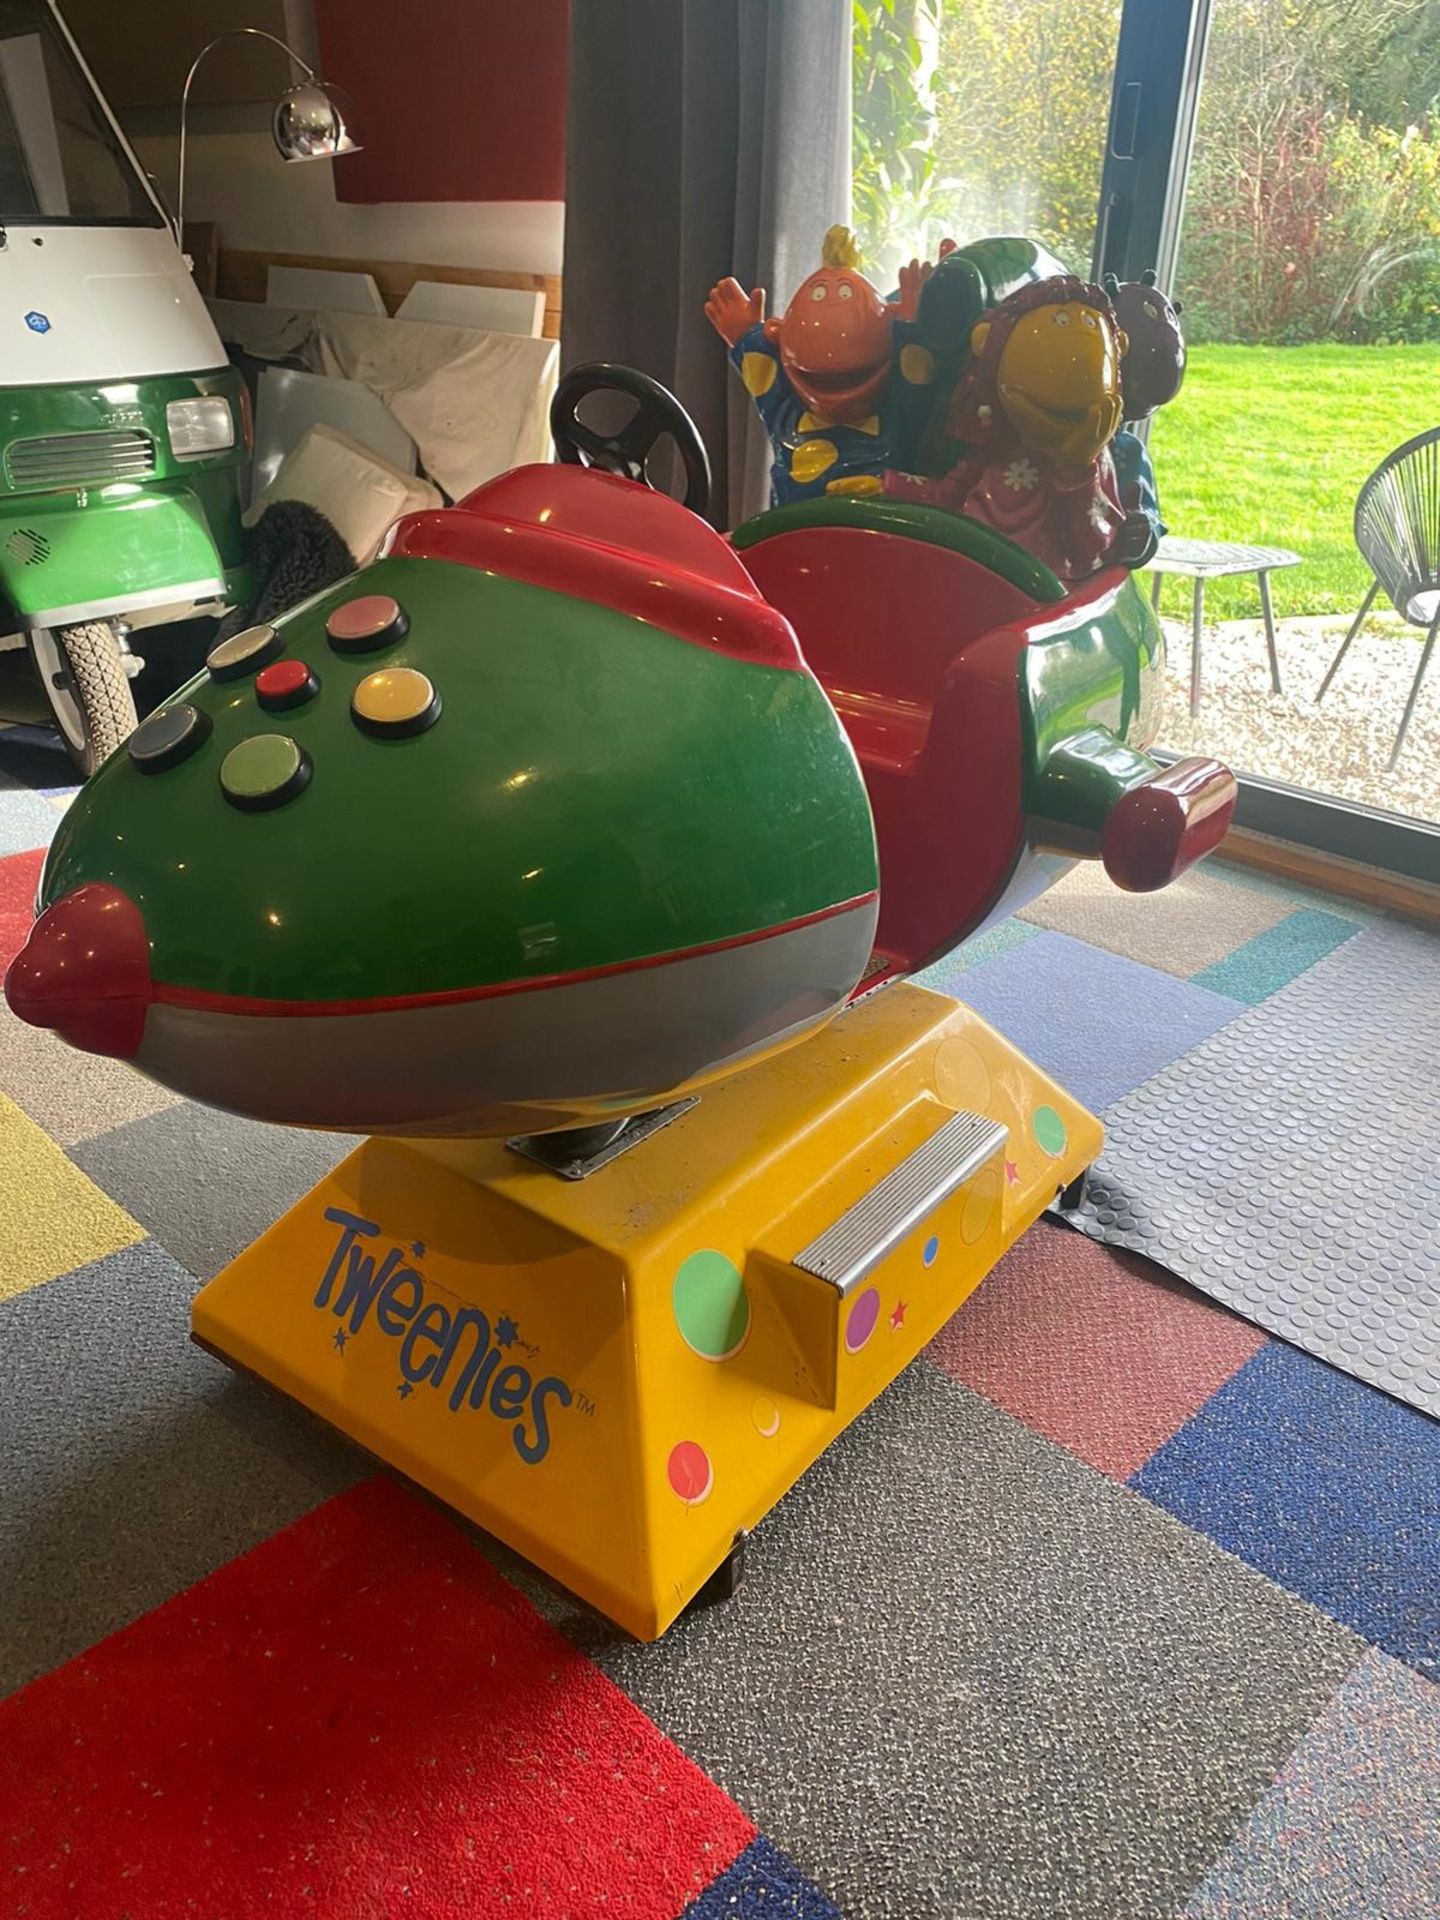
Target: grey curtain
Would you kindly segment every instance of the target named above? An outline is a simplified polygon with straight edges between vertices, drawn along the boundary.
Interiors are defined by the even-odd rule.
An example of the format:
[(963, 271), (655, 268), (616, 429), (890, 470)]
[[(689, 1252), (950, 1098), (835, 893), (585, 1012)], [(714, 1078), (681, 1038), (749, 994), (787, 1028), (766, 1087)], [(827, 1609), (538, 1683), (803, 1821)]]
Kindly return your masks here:
[(606, 359), (636, 365), (676, 392), (705, 435), (715, 472), (714, 518), (729, 527), (767, 500), (768, 448), (749, 402), (701, 308), (712, 285), (727, 275), (768, 290), (770, 312), (778, 311), (815, 265), (825, 228), (849, 214), (851, 0), (572, 0), (561, 365)]

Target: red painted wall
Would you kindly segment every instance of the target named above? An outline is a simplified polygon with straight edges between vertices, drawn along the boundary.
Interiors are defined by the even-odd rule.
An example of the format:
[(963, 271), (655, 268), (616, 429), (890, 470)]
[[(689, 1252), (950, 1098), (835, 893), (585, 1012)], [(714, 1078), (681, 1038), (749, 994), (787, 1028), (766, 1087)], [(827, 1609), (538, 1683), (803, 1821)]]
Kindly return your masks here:
[(344, 202), (560, 201), (564, 194), (564, 142), (569, 0), (407, 0), (314, 0), (323, 76), (345, 89), (355, 101), (365, 149), (334, 168), (336, 195)]

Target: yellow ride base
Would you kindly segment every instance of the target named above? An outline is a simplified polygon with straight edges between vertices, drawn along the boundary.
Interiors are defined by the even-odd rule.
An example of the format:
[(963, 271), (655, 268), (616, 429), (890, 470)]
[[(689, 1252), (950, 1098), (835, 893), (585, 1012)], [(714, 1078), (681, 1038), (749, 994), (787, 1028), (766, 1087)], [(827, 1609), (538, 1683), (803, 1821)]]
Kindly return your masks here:
[(1095, 1160), (1101, 1125), (965, 1007), (922, 988), (899, 984), (858, 1003), (811, 1040), (719, 1083), (689, 1110), (578, 1182), (559, 1177), (496, 1141), (367, 1141), (196, 1297), (192, 1330), (201, 1344), (301, 1401), (640, 1638), (657, 1638), (830, 1441), (900, 1372), (1060, 1190)]

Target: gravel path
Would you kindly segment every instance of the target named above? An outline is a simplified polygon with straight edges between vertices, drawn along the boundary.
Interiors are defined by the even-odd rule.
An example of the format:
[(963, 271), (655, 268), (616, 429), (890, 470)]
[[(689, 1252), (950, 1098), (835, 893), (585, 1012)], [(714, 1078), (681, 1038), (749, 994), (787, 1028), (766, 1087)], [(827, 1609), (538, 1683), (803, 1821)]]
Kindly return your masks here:
[(1258, 620), (1208, 623), (1204, 632), (1201, 711), (1193, 720), (1188, 713), (1189, 623), (1164, 618), (1168, 659), (1167, 705), (1161, 743), (1176, 751), (1213, 754), (1234, 768), (1414, 818), (1440, 822), (1440, 645), (1433, 655), (1396, 771), (1384, 770), (1420, 655), (1421, 634), (1392, 615), (1369, 619), (1319, 706), (1313, 697), (1350, 623), (1341, 617), (1296, 618), (1276, 622), (1283, 695), (1271, 692), (1263, 626)]

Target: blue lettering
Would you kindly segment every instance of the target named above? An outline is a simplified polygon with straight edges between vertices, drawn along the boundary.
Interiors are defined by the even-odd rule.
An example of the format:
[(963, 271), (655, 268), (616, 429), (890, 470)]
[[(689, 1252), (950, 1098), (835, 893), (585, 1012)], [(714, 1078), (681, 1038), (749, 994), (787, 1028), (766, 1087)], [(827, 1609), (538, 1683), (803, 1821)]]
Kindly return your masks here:
[(490, 1409), (498, 1417), (506, 1420), (517, 1419), (523, 1411), (531, 1392), (532, 1378), (525, 1366), (509, 1365), (502, 1369), (495, 1377), (490, 1396)]
[[(451, 1317), (449, 1310), (440, 1303), (434, 1301), (425, 1304), (410, 1325), (400, 1350), (399, 1362), (402, 1373), (413, 1383), (418, 1383), (430, 1376), (438, 1361), (443, 1365), (443, 1351), (427, 1355), (419, 1362), (415, 1362), (413, 1350), (419, 1340), (432, 1341), (438, 1350), (444, 1349), (450, 1337)], [(439, 1385), (438, 1374), (432, 1384)]]
[(324, 1215), (326, 1219), (342, 1227), (342, 1231), (313, 1303), (319, 1308), (328, 1305), (334, 1281), (359, 1235), (377, 1236), (381, 1228), (376, 1224), (337, 1208), (327, 1208)]
[(485, 1355), (475, 1374), (470, 1390), (469, 1401), (470, 1406), (477, 1409), (483, 1406), (490, 1378), (501, 1358), (501, 1350), (493, 1347)]
[[(409, 1268), (403, 1267), (391, 1274), (376, 1304), (376, 1319), (381, 1331), (391, 1337), (398, 1338), (404, 1334), (409, 1323), (418, 1311), (424, 1297), (422, 1284), (419, 1275)], [(402, 1299), (402, 1289), (408, 1289), (408, 1297)]]
[[(357, 1335), (369, 1318), (380, 1333), (399, 1342), (398, 1363), (404, 1381), (439, 1388), (449, 1382), (448, 1404), (453, 1413), (467, 1404), (512, 1425), (511, 1436), (520, 1460), (533, 1465), (546, 1458), (552, 1444), (550, 1403), (568, 1409), (574, 1397), (567, 1383), (553, 1374), (535, 1383), (530, 1370), (492, 1341), (492, 1326), (485, 1312), (473, 1306), (450, 1307), (427, 1297), (425, 1277), (406, 1263), (403, 1249), (392, 1244), (383, 1256), (361, 1243), (377, 1239), (380, 1225), (342, 1208), (326, 1208), (324, 1217), (340, 1230), (314, 1298), (316, 1308), (329, 1309)], [(532, 1355), (539, 1349), (519, 1338), (513, 1322), (507, 1318), (499, 1324), (506, 1343)], [(410, 1249), (418, 1256), (425, 1252), (418, 1242)]]
[(347, 1269), (334, 1310), (338, 1318), (349, 1311), (351, 1333), (358, 1333), (377, 1297), (385, 1287), (402, 1256), (399, 1249), (391, 1248), (377, 1269), (374, 1259), (362, 1252), (358, 1246), (352, 1245), (348, 1250)]
[(454, 1316), (452, 1328), (445, 1350), (433, 1376), (432, 1384), (438, 1387), (442, 1383), (465, 1329), (472, 1328), (476, 1336), (475, 1344), (458, 1377), (452, 1390), (449, 1403), (452, 1411), (457, 1411), (490, 1342), (490, 1326), (487, 1317), (478, 1309), (463, 1306)]
[(533, 1439), (528, 1436), (523, 1423), (512, 1430), (512, 1438), (518, 1454), (527, 1464), (538, 1464), (548, 1453), (551, 1439), (546, 1413), (546, 1401), (551, 1398), (556, 1399), (561, 1407), (568, 1408), (572, 1403), (573, 1395), (567, 1384), (556, 1376), (548, 1376), (535, 1386), (530, 1409), (536, 1426)]

